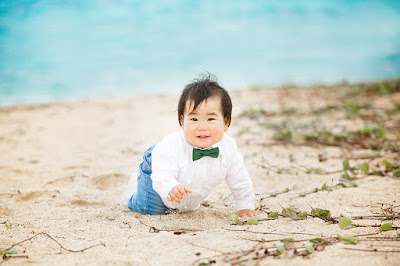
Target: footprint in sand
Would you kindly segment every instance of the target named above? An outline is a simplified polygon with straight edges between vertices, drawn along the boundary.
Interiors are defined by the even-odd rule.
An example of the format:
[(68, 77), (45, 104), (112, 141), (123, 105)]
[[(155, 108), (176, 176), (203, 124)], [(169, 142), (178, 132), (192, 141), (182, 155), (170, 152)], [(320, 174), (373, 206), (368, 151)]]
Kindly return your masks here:
[(77, 200), (72, 200), (71, 203), (72, 205), (80, 207), (89, 206), (105, 206), (105, 204), (101, 202), (89, 202), (85, 200), (79, 199), (75, 199)]
[(119, 173), (114, 173), (110, 174), (107, 174), (96, 176), (91, 179), (92, 184), (94, 184), (98, 189), (105, 190), (110, 188), (119, 186), (120, 184), (124, 183), (128, 180), (129, 176), (125, 174)]
[(42, 195), (46, 193), (43, 191), (31, 191), (33, 192), (23, 193), (17, 197), (17, 201), (28, 201), (33, 200), (42, 196)]
[(68, 166), (61, 169), (65, 170), (69, 170), (82, 169), (87, 169), (90, 167), (87, 165), (74, 165), (72, 166)]

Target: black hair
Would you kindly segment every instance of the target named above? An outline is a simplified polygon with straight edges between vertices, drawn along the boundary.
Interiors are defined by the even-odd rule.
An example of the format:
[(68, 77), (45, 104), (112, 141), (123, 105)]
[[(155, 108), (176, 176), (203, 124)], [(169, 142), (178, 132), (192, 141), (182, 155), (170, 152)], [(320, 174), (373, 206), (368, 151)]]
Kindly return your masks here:
[(180, 97), (178, 105), (178, 120), (180, 125), (182, 126), (182, 119), (186, 105), (188, 101), (193, 103), (193, 110), (197, 109), (198, 106), (205, 100), (211, 97), (216, 96), (220, 97), (223, 116), (226, 124), (230, 125), (231, 121), (232, 106), (232, 102), (228, 92), (224, 88), (219, 85), (215, 76), (209, 73), (201, 75), (201, 78), (195, 79), (185, 86)]

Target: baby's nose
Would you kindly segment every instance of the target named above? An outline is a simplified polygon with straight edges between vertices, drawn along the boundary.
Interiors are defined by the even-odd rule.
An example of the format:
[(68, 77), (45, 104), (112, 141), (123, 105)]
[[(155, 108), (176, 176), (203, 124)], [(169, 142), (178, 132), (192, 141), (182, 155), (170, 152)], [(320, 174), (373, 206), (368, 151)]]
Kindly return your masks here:
[(208, 127), (207, 123), (205, 122), (200, 122), (198, 128), (200, 130), (206, 130)]

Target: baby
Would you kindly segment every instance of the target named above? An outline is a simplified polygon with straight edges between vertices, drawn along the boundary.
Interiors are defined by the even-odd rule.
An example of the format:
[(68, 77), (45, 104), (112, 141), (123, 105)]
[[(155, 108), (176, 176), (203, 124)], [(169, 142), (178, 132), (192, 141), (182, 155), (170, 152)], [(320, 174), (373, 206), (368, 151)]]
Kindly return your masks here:
[(243, 164), (243, 157), (239, 152), (235, 141), (225, 133), (231, 122), (232, 103), (228, 92), (208, 76), (201, 79), (196, 79), (187, 85), (182, 92), (178, 105), (178, 118), (181, 130), (166, 137), (159, 143), (146, 150), (138, 173), (133, 175), (121, 200), (122, 204), (127, 206), (133, 211), (145, 214), (163, 215), (170, 209), (177, 209), (181, 211), (190, 211), (198, 209), (203, 200), (210, 194), (212, 190), (225, 179), (236, 201), (237, 210), (236, 214), (242, 217), (252, 217), (259, 214), (254, 208), (254, 194), (252, 188), (252, 182)]

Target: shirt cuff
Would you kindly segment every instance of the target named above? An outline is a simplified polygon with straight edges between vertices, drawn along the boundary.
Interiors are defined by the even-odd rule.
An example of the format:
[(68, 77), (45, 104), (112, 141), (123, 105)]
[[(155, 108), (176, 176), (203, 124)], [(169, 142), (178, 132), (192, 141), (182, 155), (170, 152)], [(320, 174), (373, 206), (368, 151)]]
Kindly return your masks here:
[(238, 200), (236, 201), (237, 211), (244, 209), (250, 209), (254, 210), (255, 209), (254, 202), (253, 204), (254, 200), (254, 199), (250, 201), (248, 200), (250, 199), (245, 199), (247, 200)]

